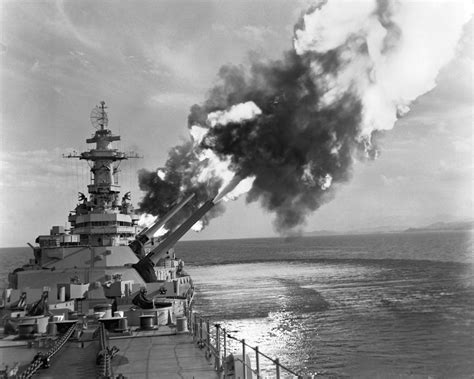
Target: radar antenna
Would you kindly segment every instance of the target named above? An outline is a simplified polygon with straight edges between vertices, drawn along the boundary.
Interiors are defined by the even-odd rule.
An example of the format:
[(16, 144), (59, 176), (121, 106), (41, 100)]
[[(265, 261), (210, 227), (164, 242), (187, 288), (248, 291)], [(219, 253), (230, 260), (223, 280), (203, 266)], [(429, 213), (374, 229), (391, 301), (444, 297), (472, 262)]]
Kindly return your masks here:
[(107, 114), (105, 110), (107, 108), (104, 101), (101, 101), (100, 106), (96, 106), (96, 107), (92, 109), (90, 117), (91, 123), (94, 128), (102, 130), (108, 125), (108, 118)]

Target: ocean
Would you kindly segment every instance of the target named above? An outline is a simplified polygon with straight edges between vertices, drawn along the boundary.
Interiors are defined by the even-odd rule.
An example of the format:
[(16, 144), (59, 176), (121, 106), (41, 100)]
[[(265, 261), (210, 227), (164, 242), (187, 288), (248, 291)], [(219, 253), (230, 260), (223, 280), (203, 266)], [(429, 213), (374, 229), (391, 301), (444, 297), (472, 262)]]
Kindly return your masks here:
[[(414, 232), (366, 235), (327, 236), (292, 238), (247, 239), (179, 242), (175, 254), (185, 261), (185, 269), (192, 275), (196, 290), (194, 309), (227, 329), (235, 337), (241, 339), (273, 358), (279, 357), (281, 363), (293, 370), (323, 378), (474, 378), (474, 257), (472, 232)], [(29, 248), (0, 249), (0, 286), (5, 285), (7, 273), (32, 253)], [(272, 362), (260, 361), (266, 375), (275, 376)], [(231, 340), (230, 348), (239, 353), (237, 342)]]

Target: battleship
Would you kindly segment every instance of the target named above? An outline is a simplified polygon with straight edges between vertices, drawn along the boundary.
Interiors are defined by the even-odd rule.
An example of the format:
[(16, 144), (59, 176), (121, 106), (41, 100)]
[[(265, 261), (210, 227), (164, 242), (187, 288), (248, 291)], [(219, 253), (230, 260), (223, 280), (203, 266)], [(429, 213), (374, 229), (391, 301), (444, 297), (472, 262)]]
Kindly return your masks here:
[[(122, 152), (112, 146), (121, 139), (109, 129), (105, 101), (92, 110), (90, 119), (95, 131), (85, 142), (96, 145), (88, 151), (68, 154), (64, 157), (87, 161), (90, 167), (90, 183), (87, 187), (88, 195), (79, 192), (78, 204), (68, 217), (70, 227), (52, 226), (49, 234), (37, 236), (35, 245), (29, 244), (34, 257), (8, 275), (8, 287), (2, 290), (0, 340), (0, 377), (7, 378), (94, 378), (264, 378), (260, 365), (261, 360), (266, 357), (274, 369), (273, 377), (300, 377), (292, 371), (245, 342), (234, 337), (218, 324), (211, 324), (212, 315), (203, 316), (193, 310), (194, 284), (174, 250), (176, 244), (214, 205), (214, 198), (199, 205), (194, 213), (158, 239), (153, 236), (163, 228), (187, 205), (196, 200), (194, 194), (183, 195), (165, 215), (143, 229), (139, 225), (139, 216), (132, 205), (130, 192), (121, 196), (118, 176), (120, 163), (126, 159), (138, 158), (138, 154)], [(231, 352), (230, 340), (240, 348)]]

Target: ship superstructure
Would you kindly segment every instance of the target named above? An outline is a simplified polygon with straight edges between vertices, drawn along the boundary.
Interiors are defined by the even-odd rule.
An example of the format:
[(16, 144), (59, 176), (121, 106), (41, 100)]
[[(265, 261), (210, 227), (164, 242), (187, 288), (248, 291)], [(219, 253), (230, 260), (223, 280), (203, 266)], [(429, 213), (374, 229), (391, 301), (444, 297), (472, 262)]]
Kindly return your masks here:
[[(152, 249), (153, 234), (193, 198), (192, 193), (147, 229), (140, 231), (137, 224), (139, 217), (134, 211), (129, 191), (121, 197), (118, 176), (120, 163), (125, 160), (139, 157), (134, 153), (124, 153), (113, 146), (114, 142), (120, 141), (120, 136), (114, 135), (108, 127), (108, 119), (105, 102), (92, 109), (91, 120), (96, 132), (85, 141), (94, 146), (86, 152), (69, 154), (64, 157), (87, 161), (90, 167), (90, 183), (87, 187), (88, 194), (79, 193), (79, 202), (68, 218), (71, 229), (67, 230), (62, 226), (53, 226), (48, 235), (40, 235), (36, 240), (37, 246), (32, 246), (35, 258), (9, 275), (9, 288), (4, 291), (3, 302), (6, 308), (16, 305), (21, 297), (26, 305), (34, 302), (47, 290), (49, 305), (72, 301), (84, 314), (100, 303), (127, 304), (146, 289), (148, 297), (189, 299), (192, 292), (192, 281), (183, 269), (183, 262), (175, 257), (173, 247), (178, 240), (205, 212), (193, 215), (184, 228), (176, 230)], [(180, 237), (176, 238), (176, 231), (180, 231)]]
[[(165, 215), (140, 232), (129, 192), (121, 197), (118, 179), (119, 165), (124, 160), (137, 157), (135, 153), (125, 154), (112, 146), (120, 137), (109, 130), (105, 102), (92, 110), (91, 121), (96, 130), (87, 143), (96, 145), (91, 149), (79, 154), (73, 153), (65, 157), (88, 161), (92, 178), (86, 195), (79, 192), (79, 203), (69, 215), (70, 229), (53, 225), (48, 235), (39, 235), (35, 246), (31, 245), (34, 259), (10, 273), (8, 287), (1, 292), (0, 305), (0, 378), (30, 378), (34, 375), (50, 378), (77, 378), (91, 377), (108, 378), (173, 378), (252, 378), (251, 362), (245, 352), (245, 340), (241, 341), (242, 355), (227, 354), (226, 338), (232, 338), (217, 323), (213, 332), (209, 320), (201, 317), (192, 311), (193, 282), (184, 269), (184, 262), (175, 256), (174, 247), (181, 237), (214, 206), (214, 199), (193, 206), (198, 209), (159, 240), (153, 241), (153, 235), (196, 197), (193, 193), (185, 194)], [(275, 360), (277, 372), (283, 367)], [(48, 368), (45, 375), (41, 375), (41, 368)], [(61, 356), (52, 363), (52, 358), (57, 355)]]
[[(88, 187), (89, 197), (79, 192), (79, 203), (69, 215), (68, 220), (71, 226), (68, 233), (63, 226), (53, 226), (49, 235), (40, 235), (35, 241), (40, 245), (34, 248), (35, 252), (35, 264), (44, 267), (66, 267), (86, 265), (85, 255), (95, 255), (90, 265), (94, 267), (99, 266), (94, 263), (99, 257), (103, 258), (103, 266), (108, 266), (120, 264), (131, 257), (129, 249), (124, 247), (129, 245), (138, 232), (137, 226), (138, 216), (134, 211), (129, 191), (120, 199), (120, 188), (118, 177), (120, 163), (124, 160), (132, 158), (138, 158), (138, 154), (127, 154), (112, 147), (112, 143), (120, 140), (120, 136), (114, 135), (111, 130), (107, 128), (108, 124), (105, 102), (101, 102), (100, 106), (95, 107), (91, 114), (91, 121), (96, 130), (93, 136), (85, 141), (89, 144), (95, 144), (94, 148), (79, 154), (73, 153), (64, 157), (69, 158), (76, 158), (87, 161), (90, 167), (90, 183)], [(104, 251), (111, 252), (104, 255)], [(115, 252), (115, 259), (111, 258)]]
[(93, 137), (86, 140), (88, 144), (96, 144), (95, 148), (77, 155), (71, 154), (66, 157), (71, 158), (77, 158), (88, 161), (91, 168), (91, 182), (88, 186), (89, 199), (80, 192), (79, 197), (81, 202), (69, 217), (72, 235), (79, 235), (79, 241), (81, 245), (102, 246), (127, 246), (137, 233), (137, 224), (138, 218), (130, 201), (130, 192), (128, 192), (120, 199), (120, 186), (118, 180), (119, 165), (121, 161), (132, 158), (138, 158), (137, 154), (121, 152), (111, 146), (113, 142), (120, 140), (120, 136), (112, 134), (111, 130), (107, 129), (108, 121), (105, 103), (102, 103), (92, 111), (91, 118), (92, 123), (97, 129)]

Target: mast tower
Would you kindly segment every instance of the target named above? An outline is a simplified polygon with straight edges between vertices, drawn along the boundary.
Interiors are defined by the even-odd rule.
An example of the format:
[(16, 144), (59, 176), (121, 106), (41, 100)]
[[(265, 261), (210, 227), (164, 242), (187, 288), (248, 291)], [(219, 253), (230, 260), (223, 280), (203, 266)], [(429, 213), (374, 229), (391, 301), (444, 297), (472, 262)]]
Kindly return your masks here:
[(71, 234), (79, 234), (81, 243), (94, 246), (102, 246), (127, 245), (137, 232), (137, 225), (138, 218), (130, 201), (130, 193), (127, 193), (119, 200), (120, 188), (118, 180), (118, 169), (121, 161), (140, 157), (135, 153), (124, 153), (112, 147), (112, 142), (121, 140), (119, 135), (113, 135), (108, 126), (108, 118), (105, 102), (101, 101), (100, 105), (93, 109), (90, 116), (91, 122), (96, 131), (92, 137), (85, 140), (90, 144), (95, 143), (96, 147), (79, 154), (75, 153), (64, 156), (68, 158), (76, 158), (87, 161), (90, 167), (91, 181), (88, 187), (89, 198), (82, 193), (78, 193), (80, 202), (69, 216), (69, 221), (71, 225)]

